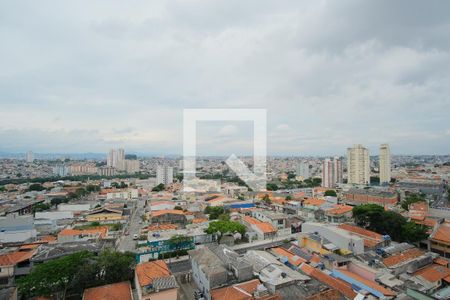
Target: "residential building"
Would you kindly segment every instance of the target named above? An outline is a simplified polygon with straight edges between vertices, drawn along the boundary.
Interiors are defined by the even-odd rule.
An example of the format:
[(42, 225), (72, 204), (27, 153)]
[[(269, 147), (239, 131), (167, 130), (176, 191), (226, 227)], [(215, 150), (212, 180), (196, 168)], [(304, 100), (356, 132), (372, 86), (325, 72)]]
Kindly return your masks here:
[(18, 276), (29, 274), (31, 268), (30, 261), (36, 251), (30, 250), (32, 251), (16, 251), (0, 255), (0, 287), (4, 287), (14, 285), (15, 277)]
[(357, 144), (352, 147), (347, 149), (347, 173), (348, 183), (351, 184), (366, 185), (370, 184), (370, 164), (369, 153), (368, 149), (364, 147), (360, 144)]
[(263, 222), (249, 216), (244, 216), (242, 219), (242, 223), (248, 228), (252, 231), (256, 233), (258, 239), (261, 240), (272, 239), (277, 236), (277, 229), (271, 223), (267, 222)]
[[(333, 225), (311, 222), (306, 222), (302, 224), (302, 233), (315, 233), (331, 242), (335, 246), (341, 249), (352, 252), (356, 254), (360, 254), (364, 253), (364, 240), (358, 236), (351, 234), (347, 231)], [(329, 247), (331, 251), (335, 247)]]
[(352, 234), (356, 235), (364, 239), (364, 247), (367, 249), (376, 249), (390, 246), (391, 238), (387, 235), (382, 235), (372, 231), (353, 225), (349, 224), (341, 224), (337, 226), (340, 228), (347, 231)]
[(112, 167), (122, 171), (125, 170), (125, 153), (124, 149), (120, 148), (121, 149), (111, 149), (108, 154), (107, 159), (107, 165), (108, 167)]
[(139, 300), (177, 300), (179, 287), (174, 276), (172, 274), (164, 260), (157, 260), (155, 261), (143, 262), (136, 265), (135, 274), (135, 279), (134, 279), (138, 297)]
[(152, 224), (157, 223), (161, 224), (161, 223), (182, 224), (186, 224), (187, 219), (185, 213), (181, 210), (172, 209), (170, 210), (166, 210), (152, 211), (150, 215), (150, 220)]
[(235, 284), (227, 287), (215, 289), (211, 291), (211, 296), (212, 300), (257, 300), (255, 299), (264, 300), (281, 300), (279, 293), (271, 294), (258, 278), (244, 282)]
[(132, 290), (129, 280), (124, 282), (114, 283), (96, 287), (90, 288), (84, 290), (82, 300), (106, 300), (112, 299), (129, 300), (133, 300)]
[(342, 281), (335, 278), (320, 270), (315, 268), (310, 265), (304, 263), (300, 266), (300, 270), (304, 273), (308, 275), (333, 289), (338, 290), (342, 295), (348, 299), (357, 299), (356, 297), (358, 294), (353, 290), (351, 286)]
[(126, 173), (132, 174), (136, 173), (140, 171), (140, 164), (139, 160), (127, 160), (129, 159), (125, 160), (125, 169)]
[(228, 272), (222, 261), (207, 247), (203, 247), (188, 251), (191, 260), (192, 274), (193, 279), (205, 299), (210, 300), (212, 299), (211, 294), (212, 289), (224, 286), (228, 281)]
[(157, 178), (157, 184), (161, 184), (168, 185), (172, 183), (173, 183), (173, 167), (162, 165), (158, 165), (157, 168), (156, 176)]
[(32, 151), (28, 151), (26, 155), (26, 162), (29, 163), (33, 163), (34, 159), (34, 155)]
[(329, 188), (333, 188), (337, 186), (337, 184), (342, 183), (343, 175), (342, 162), (339, 158), (335, 157), (334, 159), (325, 159), (322, 163), (322, 186), (325, 187)]
[[(243, 255), (249, 264), (253, 266), (253, 271), (268, 290), (271, 293), (279, 292), (282, 299), (300, 299), (307, 298), (303, 294), (304, 291), (295, 289), (295, 287), (305, 283), (310, 280), (310, 277), (292, 269), (279, 260), (273, 255), (267, 251), (253, 250), (249, 250)], [(288, 292), (286, 290), (294, 289), (296, 293), (293, 295), (284, 295)]]
[(69, 169), (66, 165), (62, 164), (60, 164), (53, 167), (53, 174), (54, 174), (60, 177), (64, 177), (68, 175), (69, 173)]
[(446, 258), (450, 258), (450, 221), (439, 221), (435, 226), (429, 238), (429, 250), (439, 254)]
[(301, 177), (303, 181), (304, 180), (310, 178), (310, 176), (309, 163), (306, 161), (302, 161), (298, 163), (296, 171), (296, 175)]
[(219, 245), (212, 244), (207, 247), (222, 261), (224, 265), (233, 275), (234, 279), (240, 282), (246, 281), (252, 279), (253, 273), (252, 266), (240, 255), (234, 251), (229, 247), (223, 244)]
[(108, 166), (105, 166), (97, 168), (97, 171), (98, 175), (108, 177), (108, 176), (112, 176), (116, 175), (116, 169), (113, 167)]
[(342, 223), (351, 219), (352, 217), (352, 213), (353, 207), (348, 205), (343, 204), (345, 205), (338, 204), (331, 208), (332, 209), (325, 210), (325, 217), (328, 222), (333, 223)]
[(58, 233), (58, 243), (73, 242), (93, 240), (98, 240), (107, 237), (108, 233), (108, 226), (100, 226), (96, 227), (87, 229), (64, 229)]
[(343, 202), (354, 205), (371, 203), (376, 204), (383, 206), (393, 206), (397, 204), (398, 200), (398, 196), (396, 192), (388, 191), (374, 189), (351, 189), (348, 191), (343, 193)]
[(388, 144), (382, 144), (380, 145), (379, 154), (379, 174), (380, 184), (387, 184), (390, 182), (391, 178), (391, 162), (390, 149)]
[(87, 213), (85, 217), (86, 221), (91, 222), (102, 222), (104, 223), (122, 221), (124, 218), (124, 210), (123, 206), (107, 206), (103, 207), (99, 207), (92, 210), (88, 212)]

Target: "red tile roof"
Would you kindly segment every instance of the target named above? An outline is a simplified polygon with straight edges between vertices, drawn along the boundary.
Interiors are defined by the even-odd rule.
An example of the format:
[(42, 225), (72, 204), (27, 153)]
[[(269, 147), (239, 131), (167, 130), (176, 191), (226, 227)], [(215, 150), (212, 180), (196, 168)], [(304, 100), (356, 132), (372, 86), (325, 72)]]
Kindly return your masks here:
[(255, 225), (258, 229), (265, 233), (269, 233), (276, 232), (277, 230), (273, 225), (267, 222), (262, 222), (252, 217), (246, 216), (244, 216), (243, 219), (247, 223)]
[[(254, 279), (249, 281), (222, 288), (211, 290), (211, 300), (250, 300), (255, 299), (253, 295), (257, 288), (261, 283), (258, 279)], [(282, 300), (277, 294), (275, 295), (269, 295), (265, 297), (259, 298), (257, 299), (266, 300), (273, 300), (277, 299)]]
[(35, 254), (35, 251), (17, 251), (12, 253), (4, 254), (0, 255), (0, 266), (13, 266), (19, 263), (29, 259)]
[(398, 254), (393, 255), (383, 259), (383, 263), (388, 267), (392, 267), (397, 265), (403, 262), (405, 262), (420, 256), (424, 254), (425, 253), (421, 250), (417, 248), (413, 248), (404, 251)]
[(161, 231), (170, 230), (174, 230), (178, 228), (178, 225), (174, 224), (152, 224), (154, 225), (149, 225), (146, 229), (149, 231)]
[(186, 214), (181, 210), (178, 210), (172, 209), (174, 210), (165, 210), (155, 211), (151, 213), (151, 216), (154, 217), (161, 216), (159, 215), (170, 214), (182, 215)]
[(351, 286), (328, 275), (320, 270), (316, 269), (309, 265), (303, 263), (300, 268), (304, 273), (327, 285), (332, 288), (337, 290), (341, 293), (346, 297), (350, 299), (354, 299), (357, 294), (351, 287)]
[(450, 222), (448, 222), (446, 221), (439, 225), (439, 227), (436, 231), (432, 236), (431, 239), (434, 240), (440, 241), (446, 243), (450, 243)]
[(115, 283), (97, 287), (85, 289), (83, 295), (83, 300), (132, 300), (131, 288), (130, 281)]
[(322, 199), (310, 198), (307, 199), (303, 201), (303, 205), (305, 205), (320, 206), (325, 203), (326, 201)]
[(352, 206), (346, 205), (336, 205), (336, 206), (326, 211), (326, 214), (335, 215), (339, 215), (351, 212), (353, 208)]
[(285, 249), (281, 247), (275, 247), (277, 248), (272, 248), (271, 251), (275, 253), (275, 254), (279, 256), (283, 256), (287, 258), (290, 264), (294, 266), (298, 266), (302, 263), (306, 262), (306, 260)]
[(172, 275), (167, 265), (164, 260), (157, 260), (155, 261), (145, 262), (137, 265), (135, 269), (140, 286), (146, 286), (152, 283), (154, 279), (167, 277)]
[(443, 279), (450, 275), (450, 269), (445, 266), (434, 264), (432, 265), (428, 266), (414, 273), (415, 276), (419, 276), (430, 282), (435, 282)]
[(92, 235), (94, 234), (98, 234), (100, 238), (105, 238), (108, 233), (108, 227), (106, 226), (101, 226), (97, 227), (79, 230), (77, 229), (63, 229), (60, 233), (59, 231), (58, 236), (70, 236), (88, 234)]
[(373, 239), (378, 241), (382, 241), (383, 240), (382, 235), (379, 234), (375, 232), (356, 226), (348, 224), (340, 224), (338, 227), (340, 228), (359, 235), (365, 237)]
[(376, 283), (375, 282), (364, 278), (355, 273), (342, 269), (338, 269), (338, 271), (347, 276), (373, 289), (378, 291), (386, 296), (394, 296), (397, 294), (396, 293)]

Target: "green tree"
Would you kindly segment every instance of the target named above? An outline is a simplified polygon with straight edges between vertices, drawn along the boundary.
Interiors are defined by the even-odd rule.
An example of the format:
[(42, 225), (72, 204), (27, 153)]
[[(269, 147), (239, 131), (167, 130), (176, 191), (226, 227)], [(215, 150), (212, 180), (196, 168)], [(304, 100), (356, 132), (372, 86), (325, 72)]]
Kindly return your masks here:
[(107, 250), (102, 252), (96, 257), (93, 252), (83, 251), (75, 253), (40, 264), (33, 268), (30, 274), (22, 278), (18, 279), (18, 286), (20, 291), (25, 297), (30, 298), (37, 296), (46, 296), (58, 299), (65, 299), (67, 294), (76, 294), (81, 295), (85, 288), (118, 282), (132, 280), (134, 273), (135, 259), (134, 254), (129, 252), (123, 253), (110, 250)]
[(405, 241), (408, 242), (412, 243), (417, 242), (423, 240), (427, 238), (426, 228), (424, 226), (418, 225), (413, 222), (408, 222), (402, 226), (402, 229), (404, 236)]
[(415, 193), (410, 193), (412, 194), (407, 194), (404, 201), (402, 201), (401, 206), (404, 210), (409, 210), (409, 206), (414, 203), (419, 202), (426, 202), (426, 201), (423, 195)]
[(158, 184), (157, 186), (153, 187), (152, 191), (155, 192), (159, 192), (164, 190), (165, 188), (164, 184), (160, 183), (162, 184)]
[(51, 204), (48, 204), (40, 202), (41, 203), (37, 203), (33, 205), (32, 209), (33, 213), (38, 212), (49, 210), (51, 208)]
[(288, 201), (292, 200), (292, 196), (289, 195), (285, 197), (285, 200)]
[(337, 196), (337, 194), (335, 190), (327, 190), (326, 192), (325, 190), (324, 196), (338, 197)]
[(28, 298), (28, 297), (39, 296), (52, 296), (58, 299), (65, 299), (66, 292), (71, 285), (73, 276), (78, 273), (79, 267), (83, 265), (86, 259), (92, 257), (93, 255), (87, 251), (83, 251), (60, 258), (52, 260), (42, 264), (37, 265), (30, 274), (22, 278), (18, 279), (18, 286), (21, 293)]
[(209, 219), (212, 220), (218, 219), (220, 215), (224, 214), (225, 212), (224, 208), (220, 206), (207, 206), (204, 211), (204, 213), (209, 215)]
[(192, 241), (192, 238), (187, 236), (181, 235), (173, 235), (169, 240), (169, 244), (174, 248), (177, 253), (177, 257), (180, 250), (185, 249), (186, 245)]
[(270, 191), (274, 191), (278, 190), (278, 188), (277, 184), (273, 183), (267, 183), (266, 188), (266, 189)]
[(243, 225), (237, 222), (228, 220), (219, 220), (221, 221), (217, 221), (211, 222), (205, 232), (209, 234), (218, 234), (219, 238), (219, 242), (223, 234), (229, 233), (233, 233), (232, 234), (239, 232), (237, 233), (240, 233), (242, 237), (244, 235), (246, 231), (246, 227)]
[(40, 191), (45, 190), (45, 186), (44, 188), (41, 184), (37, 183), (33, 183), (35, 184), (31, 184), (28, 189), (30, 191)]
[(353, 216), (356, 224), (362, 227), (384, 235), (389, 235), (394, 240), (398, 242), (417, 242), (426, 238), (426, 232), (424, 227), (411, 222), (407, 222), (406, 218), (394, 211), (385, 211), (383, 207), (375, 204), (365, 204), (363, 205), (355, 206), (353, 209)]
[(180, 206), (175, 206), (174, 209), (177, 210), (182, 210), (184, 209)]

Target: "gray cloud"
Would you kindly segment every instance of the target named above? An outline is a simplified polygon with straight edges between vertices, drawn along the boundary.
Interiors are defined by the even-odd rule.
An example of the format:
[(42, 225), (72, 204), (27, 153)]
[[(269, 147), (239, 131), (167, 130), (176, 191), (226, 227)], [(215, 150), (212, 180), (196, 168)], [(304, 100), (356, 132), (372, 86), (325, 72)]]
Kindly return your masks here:
[[(378, 143), (389, 142), (394, 153), (447, 153), (450, 147), (448, 117), (450, 106), (450, 45), (448, 37), (450, 33), (450, 4), (446, 1), (280, 1), (137, 1), (132, 3), (116, 1), (79, 1), (70, 3), (54, 1), (3, 1), (0, 10), (0, 134), (0, 151), (24, 151), (30, 149), (49, 152), (104, 151), (117, 144), (135, 151), (167, 151), (173, 154), (181, 150), (182, 126), (182, 109), (187, 108), (266, 108), (268, 112), (269, 153), (284, 154), (343, 154), (347, 146), (354, 143), (366, 144), (375, 150)], [(248, 142), (227, 140), (233, 151), (248, 151)], [(217, 139), (217, 131), (207, 130), (212, 141)], [(216, 154), (220, 147), (211, 145), (211, 154)]]

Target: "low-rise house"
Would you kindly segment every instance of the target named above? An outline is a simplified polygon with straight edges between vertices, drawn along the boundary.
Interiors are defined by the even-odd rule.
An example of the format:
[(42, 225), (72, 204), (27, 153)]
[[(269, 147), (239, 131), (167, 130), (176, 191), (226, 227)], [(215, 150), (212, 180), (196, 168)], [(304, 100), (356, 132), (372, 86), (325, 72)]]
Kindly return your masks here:
[(242, 219), (242, 223), (253, 231), (256, 232), (258, 239), (261, 240), (272, 239), (277, 236), (277, 230), (271, 223), (267, 222), (263, 222), (256, 219), (252, 217), (246, 216), (245, 215)]
[(211, 296), (212, 300), (257, 300), (255, 299), (264, 300), (281, 300), (279, 293), (271, 294), (265, 287), (258, 279), (254, 279), (249, 281), (235, 284), (227, 287), (215, 289), (211, 291)]
[(224, 286), (228, 281), (228, 272), (222, 261), (207, 247), (204, 247), (189, 251), (188, 252), (191, 259), (192, 273), (193, 279), (196, 284), (198, 288), (202, 293), (205, 299), (211, 300), (211, 291), (212, 289)]
[(64, 229), (58, 233), (58, 243), (74, 242), (103, 239), (108, 236), (108, 226), (100, 226), (86, 229)]
[(36, 252), (32, 250), (30, 251), (16, 251), (0, 255), (0, 287), (11, 286), (13, 285), (16, 277), (26, 275), (30, 273), (31, 267), (30, 260)]
[(450, 258), (450, 221), (442, 221), (436, 224), (429, 238), (429, 250), (439, 254), (446, 258)]
[(182, 224), (182, 225), (186, 224), (187, 220), (187, 218), (185, 214), (182, 210), (178, 210), (172, 209), (174, 210), (167, 210), (153, 211), (150, 216), (150, 220), (152, 224), (158, 223), (159, 224), (167, 223), (174, 224)]
[(404, 251), (399, 252), (392, 255), (383, 259), (383, 263), (387, 268), (391, 270), (393, 274), (398, 275), (405, 273), (411, 274), (424, 267), (431, 264), (438, 255), (434, 253), (426, 252), (417, 248), (411, 248)]
[(432, 264), (421, 269), (415, 272), (414, 275), (427, 282), (429, 286), (432, 286), (432, 289), (426, 292), (434, 292), (444, 284), (450, 284), (450, 269), (444, 266), (437, 264)]
[(90, 211), (85, 215), (85, 219), (89, 222), (99, 222), (106, 223), (122, 221), (124, 218), (123, 213), (123, 206), (118, 206), (112, 207), (104, 206), (106, 207), (102, 207), (96, 208)]
[(352, 287), (356, 287), (359, 290), (363, 290), (369, 293), (378, 298), (383, 299), (392, 299), (396, 297), (397, 293), (379, 284), (372, 280), (365, 278), (359, 274), (350, 270), (347, 267), (332, 269), (332, 276), (343, 281), (349, 283)]
[(352, 234), (356, 235), (364, 239), (364, 247), (367, 249), (374, 249), (386, 247), (390, 245), (391, 241), (390, 237), (387, 235), (382, 235), (372, 231), (354, 225), (348, 224), (342, 224), (338, 225), (339, 228), (347, 231)]
[(340, 292), (342, 296), (343, 296), (347, 299), (354, 299), (359, 294), (354, 291), (351, 285), (341, 280), (339, 280), (318, 269), (315, 268), (305, 263), (300, 266), (300, 270), (305, 274), (315, 279), (331, 288), (336, 290)]
[(339, 248), (348, 251), (358, 254), (364, 253), (364, 241), (362, 238), (338, 227), (333, 225), (311, 222), (307, 222), (302, 225), (302, 233), (317, 233), (321, 236), (328, 240), (333, 244)]
[(393, 206), (397, 204), (398, 200), (398, 196), (395, 192), (373, 189), (351, 189), (348, 191), (343, 193), (343, 201), (346, 203), (352, 204), (354, 205), (371, 203), (376, 204), (383, 206)]
[(340, 204), (336, 205), (332, 208), (327, 210), (325, 210), (325, 217), (328, 222), (333, 223), (342, 223), (347, 221), (351, 219), (352, 217), (352, 211), (353, 207), (348, 205), (338, 205)]
[[(268, 252), (256, 250), (249, 250), (243, 255), (249, 264), (253, 266), (253, 272), (257, 275), (259, 279), (271, 293), (280, 292), (282, 295), (281, 289), (299, 285), (310, 280), (310, 277), (304, 275), (298, 272), (293, 270), (281, 262), (277, 260), (277, 258)], [(301, 297), (300, 293), (297, 297)]]
[(125, 282), (121, 282), (90, 288), (84, 290), (82, 300), (115, 300), (113, 299), (122, 300), (133, 300), (133, 297), (130, 282), (126, 280)]
[(153, 213), (153, 211), (168, 210), (172, 210), (175, 208), (176, 204), (175, 202), (171, 201), (155, 201), (150, 203), (150, 209)]
[(288, 216), (282, 213), (276, 213), (268, 211), (260, 210), (256, 210), (252, 211), (252, 217), (253, 217), (263, 222), (267, 222), (273, 225), (278, 230), (282, 230), (286, 228), (287, 226), (287, 222)]
[(270, 248), (270, 252), (282, 262), (291, 268), (295, 270), (297, 270), (302, 263), (307, 262), (305, 259), (288, 250), (281, 247)]
[(135, 285), (137, 290), (138, 300), (177, 300), (179, 287), (174, 277), (164, 260), (155, 260), (157, 261), (144, 262), (136, 265), (135, 274)]
[(209, 248), (223, 263), (226, 268), (232, 273), (235, 279), (239, 282), (250, 280), (253, 276), (253, 270), (251, 265), (240, 255), (227, 246), (225, 245), (210, 245)]

